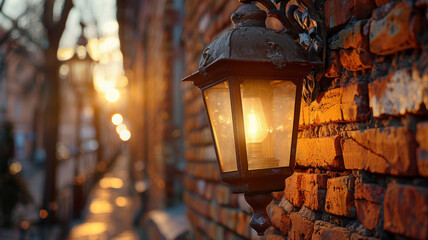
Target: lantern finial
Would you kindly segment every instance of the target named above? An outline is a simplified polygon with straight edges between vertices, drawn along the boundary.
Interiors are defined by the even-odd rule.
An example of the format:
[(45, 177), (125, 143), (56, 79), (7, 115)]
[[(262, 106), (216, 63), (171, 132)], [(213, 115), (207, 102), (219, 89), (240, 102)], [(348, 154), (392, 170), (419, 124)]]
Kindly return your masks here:
[(256, 230), (259, 236), (263, 236), (266, 229), (270, 227), (271, 226), (271, 222), (269, 217), (267, 214), (266, 209), (267, 205), (271, 202), (273, 198), (271, 193), (253, 194), (249, 194), (245, 193), (245, 199), (252, 208), (253, 210), (253, 214), (250, 222), (250, 226), (255, 230)]
[(252, 4), (244, 4), (236, 10), (236, 12), (231, 15), (231, 20), (234, 24), (234, 28), (243, 27), (266, 27), (265, 22), (267, 15), (265, 11), (259, 9), (256, 5)]

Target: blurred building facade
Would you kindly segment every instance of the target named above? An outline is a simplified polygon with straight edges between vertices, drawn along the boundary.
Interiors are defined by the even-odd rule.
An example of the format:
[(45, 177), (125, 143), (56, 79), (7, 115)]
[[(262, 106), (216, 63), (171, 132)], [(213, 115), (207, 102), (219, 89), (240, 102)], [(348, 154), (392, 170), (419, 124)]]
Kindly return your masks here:
[[(318, 97), (309, 104), (302, 102), (295, 174), (287, 180), (284, 192), (276, 192), (269, 210), (273, 225), (266, 233), (266, 239), (336, 239), (403, 238), (428, 239), (428, 178), (428, 120), (427, 15), (427, 1), (383, 1), (325, 0), (323, 13), (327, 24), (329, 60), (325, 75), (321, 80)], [(249, 228), (250, 210), (240, 195), (232, 194), (227, 185), (221, 183), (216, 157), (200, 91), (190, 83), (180, 83), (180, 78), (196, 71), (203, 48), (231, 27), (229, 17), (240, 4), (236, 1), (204, 1), (188, 0), (184, 2), (176, 0), (148, 1), (118, 1), (118, 18), (127, 75), (130, 81), (132, 120), (137, 128), (131, 143), (133, 160), (144, 162), (144, 168), (134, 168), (136, 177), (149, 177), (151, 183), (149, 203), (151, 209), (161, 209), (180, 201), (179, 195), (187, 205), (186, 216), (192, 227), (191, 234), (197, 239), (253, 239), (256, 234)], [(177, 99), (181, 96), (183, 108)]]
[[(47, 190), (45, 178), (48, 167), (46, 163), (46, 152), (44, 148), (45, 133), (44, 124), (46, 120), (46, 87), (49, 83), (46, 79), (43, 58), (28, 50), (16, 40), (12, 39), (9, 32), (0, 29), (0, 124), (2, 128), (4, 122), (9, 122), (13, 125), (14, 147), (14, 156), (9, 162), (19, 163), (19, 170), (12, 173), (20, 182), (20, 191), (22, 195), (19, 201), (22, 207), (15, 211), (12, 219), (17, 226), (24, 221), (31, 225), (36, 225), (48, 216), (41, 213), (44, 197)], [(97, 178), (111, 163), (121, 149), (120, 141), (115, 132), (109, 117), (110, 111), (102, 112), (103, 118), (95, 119), (93, 101), (87, 98), (81, 100), (71, 85), (68, 75), (61, 75), (60, 80), (60, 97), (61, 109), (56, 161), (55, 197), (51, 207), (56, 210), (56, 216), (51, 222), (55, 224), (59, 223), (62, 228), (61, 234), (67, 234), (69, 224), (75, 215), (73, 206), (78, 202), (83, 209), (85, 200)], [(80, 197), (76, 198), (76, 192), (74, 188), (76, 181), (76, 174), (83, 176)], [(96, 133), (95, 124), (97, 120), (103, 129), (110, 129), (101, 133), (102, 143), (96, 142)], [(106, 145), (102, 152), (96, 153), (100, 144)], [(83, 109), (78, 110), (78, 101), (82, 101)], [(0, 184), (2, 190), (8, 187)], [(98, 161), (98, 154), (102, 155)], [(3, 163), (7, 159), (0, 159)], [(4, 227), (1, 221), (0, 226)]]
[(9, 38), (7, 32), (1, 32), (0, 36), (3, 40), (1, 46), (1, 56), (2, 66), (1, 77), (2, 79), (0, 87), (1, 95), (0, 105), (1, 117), (4, 120), (8, 120), (14, 123), (15, 141), (15, 159), (22, 160), (32, 158), (37, 149), (41, 144), (40, 139), (36, 139), (37, 124), (38, 116), (42, 110), (37, 103), (41, 101), (41, 90), (44, 80), (44, 76), (41, 68), (40, 59), (13, 40)]

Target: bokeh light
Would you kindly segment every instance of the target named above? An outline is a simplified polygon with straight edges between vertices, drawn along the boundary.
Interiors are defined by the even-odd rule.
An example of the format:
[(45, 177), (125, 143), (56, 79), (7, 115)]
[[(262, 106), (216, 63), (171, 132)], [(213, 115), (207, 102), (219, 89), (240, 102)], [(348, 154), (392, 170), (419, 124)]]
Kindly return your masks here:
[(127, 199), (125, 197), (121, 196), (120, 196), (116, 198), (115, 202), (117, 206), (121, 207), (125, 207), (127, 204)]
[(89, 209), (91, 213), (95, 214), (99, 214), (110, 213), (113, 211), (113, 207), (112, 206), (108, 201), (104, 200), (94, 200), (90, 205)]
[(118, 178), (110, 177), (106, 177), (102, 179), (101, 179), (99, 183), (101, 187), (102, 188), (106, 189), (107, 188), (112, 188), (117, 189), (122, 188), (123, 184), (123, 183), (122, 179)]
[(88, 40), (88, 42), (87, 46), (88, 52), (90, 56), (94, 61), (98, 61), (100, 58), (99, 41), (97, 38), (92, 38)]
[(85, 59), (87, 54), (87, 50), (85, 46), (78, 46), (76, 49), (77, 57), (80, 59)]
[[(106, 239), (106, 237), (104, 238), (100, 237), (104, 235), (100, 235), (108, 230), (107, 229), (107, 225), (105, 223), (101, 222), (90, 222), (82, 224), (81, 224), (73, 228), (70, 234), (73, 238), (86, 239)], [(91, 236), (94, 236), (97, 238), (87, 238)], [(95, 235), (99, 235), (100, 236), (97, 236)]]
[(25, 221), (22, 221), (20, 225), (22, 226), (20, 227), (24, 230), (27, 230), (29, 228), (30, 224), (29, 222), (24, 220)]
[(64, 78), (67, 77), (70, 70), (70, 68), (68, 64), (62, 64), (59, 69), (59, 73), (60, 77)]
[(42, 219), (46, 219), (48, 215), (48, 211), (44, 209), (41, 209), (39, 213), (39, 214)]
[(119, 125), (123, 123), (123, 116), (119, 113), (117, 113), (113, 115), (111, 119), (112, 123), (115, 125)]
[(21, 163), (17, 162), (13, 162), (9, 167), (9, 170), (12, 175), (18, 174), (22, 169), (22, 167)]
[(125, 129), (125, 130), (120, 131), (119, 135), (121, 140), (123, 141), (127, 141), (131, 138), (131, 134), (129, 130)]
[(64, 61), (68, 60), (72, 58), (75, 52), (73, 48), (59, 48), (57, 52), (57, 56), (58, 60), (63, 61)]
[(123, 131), (127, 129), (127, 128), (125, 124), (120, 124), (116, 127), (116, 131), (118, 135), (119, 134)]
[(110, 89), (105, 93), (105, 97), (108, 102), (113, 103), (118, 101), (120, 97), (120, 94), (118, 90), (113, 88), (111, 89)]
[(119, 88), (123, 88), (127, 86), (128, 84), (128, 78), (126, 76), (123, 76), (119, 77), (117, 84), (118, 89)]

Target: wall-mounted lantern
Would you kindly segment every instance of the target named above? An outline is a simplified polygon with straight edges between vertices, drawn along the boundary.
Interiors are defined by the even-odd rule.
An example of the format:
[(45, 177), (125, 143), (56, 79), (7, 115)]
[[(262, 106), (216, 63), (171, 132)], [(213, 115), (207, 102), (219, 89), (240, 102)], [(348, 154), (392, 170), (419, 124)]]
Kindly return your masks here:
[(233, 193), (245, 193), (245, 198), (253, 209), (253, 216), (250, 224), (261, 236), (271, 224), (266, 212), (266, 207), (272, 199), (271, 192), (284, 190), (286, 178), (294, 173), (298, 123), (304, 78), (316, 67), (323, 65), (323, 61), (317, 56), (322, 55), (324, 42), (317, 32), (323, 31), (307, 12), (316, 11), (312, 1), (308, 0), (308, 6), (287, 5), (288, 1), (279, 1), (279, 10), (270, 0), (260, 1), (268, 10), (268, 15), (278, 18), (288, 30), (276, 31), (265, 27), (267, 13), (248, 1), (240, 1), (245, 3), (231, 17), (235, 28), (212, 42), (204, 51), (199, 64), (199, 71), (185, 78), (184, 81), (191, 81), (202, 90), (206, 110), (211, 128), (223, 181), (230, 184)]

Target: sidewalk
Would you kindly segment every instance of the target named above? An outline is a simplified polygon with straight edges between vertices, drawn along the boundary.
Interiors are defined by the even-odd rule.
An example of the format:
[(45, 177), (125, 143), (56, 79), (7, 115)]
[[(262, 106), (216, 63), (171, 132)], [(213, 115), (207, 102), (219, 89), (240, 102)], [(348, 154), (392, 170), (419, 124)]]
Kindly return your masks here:
[(133, 186), (129, 176), (129, 158), (125, 155), (121, 155), (116, 161), (109, 172), (105, 174), (98, 184), (93, 189), (89, 198), (85, 211), (84, 220), (72, 228), (69, 235), (70, 240), (90, 239), (105, 240), (113, 239), (116, 240), (139, 240), (137, 231), (133, 227), (132, 222), (133, 218), (139, 207), (139, 200), (133, 189)]

